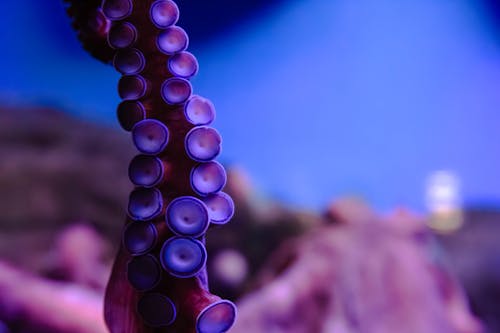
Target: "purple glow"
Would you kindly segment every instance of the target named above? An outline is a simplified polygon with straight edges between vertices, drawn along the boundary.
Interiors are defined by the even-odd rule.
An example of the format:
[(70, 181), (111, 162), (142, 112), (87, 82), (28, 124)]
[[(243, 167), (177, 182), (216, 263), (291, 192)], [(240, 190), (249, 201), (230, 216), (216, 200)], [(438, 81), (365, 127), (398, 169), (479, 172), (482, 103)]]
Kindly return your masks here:
[(191, 277), (195, 275), (205, 266), (207, 254), (204, 245), (199, 241), (193, 238), (183, 237), (172, 237), (164, 243), (160, 253), (160, 258), (163, 268), (173, 276), (183, 278)]
[(135, 145), (139, 151), (145, 154), (153, 155), (161, 153), (165, 148), (167, 146), (169, 137), (169, 133), (168, 129), (164, 124), (157, 120), (153, 119), (146, 119), (139, 122), (133, 127), (132, 131), (132, 135), (133, 141)]
[(119, 81), (118, 86), (118, 92), (121, 99), (126, 100), (134, 100), (142, 98), (145, 94), (147, 89), (147, 82), (142, 76), (138, 75), (132, 75), (128, 76), (122, 76)]
[(136, 124), (144, 119), (146, 115), (145, 110), (141, 102), (133, 101), (124, 101), (118, 105), (117, 112), (117, 117), (120, 124), (123, 129), (127, 131), (131, 131)]
[(226, 182), (226, 173), (222, 165), (215, 161), (211, 161), (211, 162), (199, 164), (198, 166), (194, 167), (191, 173), (191, 185), (193, 190), (200, 195), (204, 196), (215, 193), (221, 190), (224, 186)]
[(156, 242), (157, 238), (157, 231), (153, 224), (149, 222), (130, 222), (125, 228), (123, 232), (123, 237), (122, 241), (125, 248), (130, 254), (135, 255), (139, 255), (144, 254), (149, 251), (153, 248)]
[(153, 156), (145, 155), (137, 155), (130, 163), (128, 172), (130, 180), (137, 186), (152, 187), (158, 184), (162, 180), (164, 172), (162, 161), (158, 158)]
[(227, 300), (223, 300), (210, 305), (201, 312), (198, 317), (196, 327), (198, 333), (222, 333), (227, 332), (231, 328), (235, 321), (236, 317), (236, 306), (231, 302)]
[(152, 4), (150, 12), (150, 17), (153, 24), (159, 28), (166, 28), (176, 23), (179, 17), (179, 10), (175, 2), (168, 0), (159, 0)]
[(163, 295), (156, 293), (149, 293), (144, 295), (139, 299), (138, 304), (137, 310), (140, 315), (143, 319), (147, 325), (155, 327), (171, 325), (175, 320), (176, 316), (176, 309), (174, 304), (171, 299)]
[(186, 51), (182, 51), (170, 57), (168, 61), (168, 67), (170, 72), (175, 76), (185, 78), (189, 78), (195, 75), (198, 71), (198, 64), (197, 60), (194, 55)]
[(203, 202), (195, 197), (185, 196), (174, 199), (169, 205), (166, 210), (166, 220), (167, 224), (172, 231), (173, 232), (178, 235), (185, 236), (198, 237), (205, 233), (209, 225), (209, 216), (207, 208)]
[(103, 12), (101, 8), (100, 8), (98, 9), (97, 9), (91, 13), (89, 13), (87, 24), (88, 28), (92, 31), (97, 32), (101, 34), (105, 34), (109, 29), (110, 25), (110, 21)]
[(167, 28), (158, 35), (157, 42), (157, 46), (160, 51), (166, 54), (171, 55), (178, 52), (183, 51), (188, 47), (189, 40), (187, 35), (185, 31), (181, 28), (177, 26), (172, 26)]
[(207, 206), (211, 222), (215, 224), (224, 224), (228, 222), (232, 218), (234, 214), (234, 203), (232, 199), (228, 194), (221, 192), (214, 194), (210, 195), (202, 199), (202, 200)]
[(184, 111), (186, 119), (191, 123), (195, 125), (208, 125), (214, 120), (215, 116), (215, 108), (211, 101), (207, 99), (197, 95), (193, 95), (188, 101), (185, 106)]
[(165, 81), (162, 86), (161, 90), (161, 94), (166, 103), (171, 104), (179, 104), (185, 102), (190, 96), (192, 92), (192, 88), (191, 84), (187, 80), (179, 78), (170, 78)]
[(129, 197), (128, 212), (131, 218), (138, 221), (142, 221), (149, 220), (159, 215), (162, 209), (163, 205), (163, 200), (161, 192), (157, 189), (153, 188), (138, 188), (131, 192)]
[(186, 152), (190, 158), (196, 161), (203, 162), (207, 162), (215, 158), (220, 152), (221, 138), (219, 134), (215, 129), (208, 127), (196, 127), (190, 130), (186, 136), (185, 143)]
[(122, 23), (117, 23), (112, 26), (108, 34), (108, 42), (110, 46), (117, 49), (130, 47), (131, 45), (135, 43), (137, 36), (137, 31), (135, 27), (131, 23), (125, 22), (120, 22)]
[(123, 19), (130, 15), (132, 11), (132, 4), (131, 0), (104, 0), (102, 4), (102, 9), (107, 18), (111, 20), (118, 20)]
[(152, 255), (148, 254), (148, 255), (139, 256), (132, 259), (127, 263), (127, 278), (129, 282), (136, 290), (141, 291), (145, 291), (150, 290), (156, 286), (159, 282), (161, 278), (162, 271), (157, 259)]

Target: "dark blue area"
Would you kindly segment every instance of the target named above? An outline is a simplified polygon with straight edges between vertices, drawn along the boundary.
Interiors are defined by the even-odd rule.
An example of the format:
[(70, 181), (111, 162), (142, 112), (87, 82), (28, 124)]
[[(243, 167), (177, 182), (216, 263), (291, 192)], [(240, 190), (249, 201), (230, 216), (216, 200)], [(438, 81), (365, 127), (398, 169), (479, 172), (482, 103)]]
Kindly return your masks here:
[[(201, 1), (182, 0), (176, 1), (182, 14), (178, 24), (183, 27), (188, 31), (191, 43), (200, 47), (202, 44), (209, 43), (212, 38), (231, 30), (244, 25), (277, 8), (282, 3), (287, 2), (284, 0), (239, 0), (235, 1), (227, 0)], [(42, 1), (29, 1), (30, 11), (40, 14), (41, 19), (42, 17), (50, 18), (43, 27), (56, 43), (55, 44), (61, 52), (72, 54), (78, 54), (81, 52), (79, 44), (75, 43), (75, 36), (72, 30), (68, 29), (69, 21), (65, 14), (65, 6), (62, 0), (46, 0)]]
[(495, 22), (500, 29), (500, 0), (484, 0), (485, 3), (489, 13), (490, 13), (495, 21)]
[[(444, 169), (453, 171), (462, 182), (462, 197), (465, 202), (499, 202), (500, 125), (500, 44), (494, 17), (499, 1), (481, 2), (474, 0), (441, 1), (429, 0), (378, 0), (241, 1), (194, 2), (185, 0), (180, 2), (181, 24), (190, 34), (192, 51), (199, 60), (200, 70), (192, 82), (196, 93), (212, 99), (217, 111), (216, 126), (224, 138), (221, 160), (242, 166), (262, 190), (289, 203), (322, 209), (332, 198), (347, 194), (361, 196), (382, 209), (407, 204), (415, 208), (424, 208), (426, 179), (434, 171)], [(82, 117), (118, 126), (116, 118), (118, 72), (92, 58), (82, 50), (71, 29), (62, 4), (57, 0), (5, 0), (0, 2), (0, 12), (7, 13), (0, 22), (1, 70), (5, 79), (0, 81), (0, 97), (3, 103), (41, 103), (55, 105)]]
[(276, 10), (281, 3), (290, 2), (285, 0), (224, 0), (204, 1), (178, 0), (177, 3), (182, 14), (179, 21), (179, 25), (186, 27), (193, 44), (200, 45), (207, 42), (214, 36), (245, 25), (253, 20), (257, 20), (262, 16), (272, 10)]

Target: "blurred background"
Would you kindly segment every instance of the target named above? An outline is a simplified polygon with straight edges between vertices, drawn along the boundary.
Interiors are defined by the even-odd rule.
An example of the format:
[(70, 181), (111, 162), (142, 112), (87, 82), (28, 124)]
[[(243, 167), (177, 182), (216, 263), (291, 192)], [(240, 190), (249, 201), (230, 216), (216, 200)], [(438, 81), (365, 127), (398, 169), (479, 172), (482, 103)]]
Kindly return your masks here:
[[(230, 170), (228, 189), (240, 208), (231, 227), (212, 233), (213, 287), (231, 300), (253, 293), (283, 272), (273, 264), (287, 262), (291, 240), (301, 239), (322, 228), (357, 225), (358, 220), (392, 221), (394, 211), (400, 220), (417, 220), (408, 242), (419, 242), (413, 232), (431, 234), (431, 245), (414, 245), (458, 281), (454, 289), (465, 290), (464, 303), (478, 318), (485, 332), (500, 332), (500, 153), (500, 0), (421, 0), (417, 1), (375, 0), (237, 0), (216, 0), (208, 2), (178, 0), (181, 16), (179, 23), (190, 35), (190, 51), (197, 56), (201, 69), (192, 82), (196, 93), (212, 99), (218, 111), (215, 126), (224, 138), (221, 160)], [(115, 117), (119, 73), (89, 56), (80, 46), (60, 0), (0, 1), (1, 78), (0, 83), (0, 229), (0, 256), (17, 269), (50, 279), (72, 281), (101, 292), (121, 229), (121, 220), (130, 186), (126, 176), (127, 163), (134, 154), (129, 136), (120, 130)], [(89, 243), (103, 245), (94, 255), (102, 270), (73, 271), (86, 265), (78, 261), (79, 247)], [(0, 316), (6, 324), (5, 332), (30, 332), (14, 314)], [(296, 332), (321, 332), (310, 326)], [(335, 327), (323, 331), (337, 332)]]

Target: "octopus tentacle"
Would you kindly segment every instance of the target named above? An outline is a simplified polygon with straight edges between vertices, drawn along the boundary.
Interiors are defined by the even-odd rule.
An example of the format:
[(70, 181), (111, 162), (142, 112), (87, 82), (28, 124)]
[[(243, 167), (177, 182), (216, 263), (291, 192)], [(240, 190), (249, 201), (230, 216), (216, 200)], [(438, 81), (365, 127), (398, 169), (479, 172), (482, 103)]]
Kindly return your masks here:
[[(111, 63), (122, 76), (118, 84), (118, 93), (122, 101), (117, 108), (117, 118), (122, 128), (130, 133), (139, 154), (133, 158), (128, 168), (130, 181), (137, 187), (130, 194), (127, 212), (128, 217), (123, 231), (121, 247), (113, 269), (106, 293), (105, 318), (111, 333), (179, 332), (218, 333), (227, 332), (234, 322), (237, 310), (232, 302), (223, 300), (209, 292), (206, 274), (207, 254), (204, 243), (205, 234), (210, 224), (226, 224), (234, 214), (234, 204), (230, 197), (221, 191), (226, 183), (226, 174), (222, 165), (214, 161), (221, 151), (221, 136), (215, 129), (209, 126), (215, 117), (215, 108), (208, 99), (193, 94), (193, 88), (189, 80), (198, 73), (198, 63), (195, 56), (187, 51), (189, 39), (185, 30), (176, 25), (179, 18), (179, 8), (172, 0), (104, 0), (101, 5), (95, 1), (67, 0), (69, 13), (85, 48), (102, 61)], [(101, 18), (96, 24), (92, 18), (97, 15)]]
[(107, 41), (108, 33), (111, 25), (109, 20), (104, 14), (100, 6), (101, 0), (63, 0), (67, 5), (66, 10), (68, 15), (72, 20), (72, 26), (77, 33), (77, 35), (83, 46), (91, 55), (105, 63), (110, 63), (113, 57), (114, 51), (109, 45)]

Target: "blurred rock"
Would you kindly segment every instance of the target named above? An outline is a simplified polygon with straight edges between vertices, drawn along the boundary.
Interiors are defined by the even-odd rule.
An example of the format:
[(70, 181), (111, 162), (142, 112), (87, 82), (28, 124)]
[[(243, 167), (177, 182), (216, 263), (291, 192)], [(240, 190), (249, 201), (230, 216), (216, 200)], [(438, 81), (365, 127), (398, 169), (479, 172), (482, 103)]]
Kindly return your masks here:
[(2, 193), (0, 227), (2, 232), (33, 229), (37, 230), (58, 227), (71, 221), (85, 220), (95, 224), (109, 239), (117, 239), (123, 218), (128, 193), (132, 187), (127, 178), (127, 170), (129, 161), (133, 155), (133, 148), (127, 135), (113, 129), (85, 122), (48, 108), (21, 109), (9, 109), (1, 108), (0, 113), (0, 154), (2, 158), (0, 165), (0, 188)]
[(445, 252), (439, 253), (447, 262), (464, 287), (470, 300), (472, 310), (484, 321), (489, 333), (495, 333), (500, 332), (500, 218), (500, 210), (496, 208), (486, 208), (467, 209), (464, 218), (465, 224), (456, 232), (439, 236), (439, 241)]
[(32, 333), (107, 333), (102, 314), (103, 295), (75, 284), (49, 281), (26, 273), (0, 261), (0, 320), (9, 326), (13, 332)]
[(331, 203), (325, 213), (325, 218), (329, 221), (334, 223), (351, 224), (372, 223), (377, 217), (376, 213), (373, 210), (363, 199), (355, 197), (345, 197)]
[(104, 291), (107, 281), (109, 277), (112, 263), (112, 252), (108, 243), (90, 226), (83, 224), (74, 224), (64, 229), (57, 236), (53, 250), (53, 268), (47, 274), (48, 276), (62, 280), (71, 282), (97, 290)]
[(395, 223), (396, 213), (391, 224), (380, 218), (369, 223), (349, 223), (323, 227), (295, 241), (293, 246), (286, 246), (278, 257), (265, 268), (267, 279), (260, 289), (246, 296), (239, 302), (239, 318), (233, 332), (314, 333), (381, 333), (394, 332), (417, 333), (476, 333), (482, 331), (478, 321), (469, 314), (466, 302), (458, 285), (443, 267), (436, 265), (428, 255), (425, 242), (407, 229), (395, 226), (413, 224), (400, 219), (400, 223)]
[(61, 229), (47, 228), (43, 230), (10, 231), (0, 233), (0, 259), (15, 264), (17, 268), (53, 279), (78, 283), (99, 290), (103, 290), (109, 275), (109, 271), (114, 257), (114, 251), (109, 241), (105, 239), (89, 224), (78, 223), (62, 226)]

